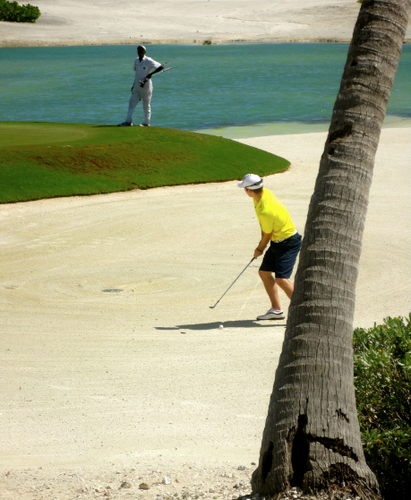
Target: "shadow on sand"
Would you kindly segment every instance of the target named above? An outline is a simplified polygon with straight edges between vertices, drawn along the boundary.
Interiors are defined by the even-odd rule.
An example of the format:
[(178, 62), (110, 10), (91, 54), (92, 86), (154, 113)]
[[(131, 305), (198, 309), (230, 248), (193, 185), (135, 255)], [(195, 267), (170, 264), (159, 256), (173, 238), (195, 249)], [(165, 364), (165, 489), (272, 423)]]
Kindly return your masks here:
[(239, 321), (213, 322), (208, 323), (188, 324), (177, 325), (172, 327), (155, 327), (155, 329), (162, 331), (182, 330), (205, 331), (210, 330), (219, 329), (220, 325), (223, 325), (225, 329), (228, 328), (243, 328), (241, 329), (276, 327), (285, 327), (286, 323), (282, 321), (280, 322), (276, 321), (272, 321), (260, 322), (253, 320), (243, 320)]

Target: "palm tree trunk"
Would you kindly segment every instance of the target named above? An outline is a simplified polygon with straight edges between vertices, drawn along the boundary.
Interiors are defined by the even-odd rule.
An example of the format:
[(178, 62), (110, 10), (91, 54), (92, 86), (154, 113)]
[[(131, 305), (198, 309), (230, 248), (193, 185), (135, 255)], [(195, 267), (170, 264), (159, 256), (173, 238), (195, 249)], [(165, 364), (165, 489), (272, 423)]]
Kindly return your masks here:
[(299, 486), (306, 492), (315, 492), (344, 486), (362, 498), (380, 498), (376, 478), (365, 462), (357, 416), (353, 377), (352, 340), (356, 285), (363, 233), (375, 156), (386, 109), (398, 63), (411, 9), (411, 0), (364, 0), (357, 20), (332, 118), (308, 215), (281, 357), (277, 370), (262, 442), (259, 465), (252, 478), (253, 491), (267, 496), (286, 491), (293, 486)]

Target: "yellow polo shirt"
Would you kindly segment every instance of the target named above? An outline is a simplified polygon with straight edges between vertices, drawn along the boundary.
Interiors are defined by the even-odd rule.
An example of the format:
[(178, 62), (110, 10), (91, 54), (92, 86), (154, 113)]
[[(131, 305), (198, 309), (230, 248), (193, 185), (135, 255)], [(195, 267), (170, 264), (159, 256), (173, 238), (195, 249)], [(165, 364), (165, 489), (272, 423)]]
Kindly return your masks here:
[(262, 230), (265, 233), (272, 233), (271, 240), (274, 241), (288, 238), (292, 236), (296, 229), (285, 206), (280, 202), (278, 200), (272, 192), (265, 188), (263, 188), (263, 193), (261, 198), (258, 203), (253, 199), (256, 214)]

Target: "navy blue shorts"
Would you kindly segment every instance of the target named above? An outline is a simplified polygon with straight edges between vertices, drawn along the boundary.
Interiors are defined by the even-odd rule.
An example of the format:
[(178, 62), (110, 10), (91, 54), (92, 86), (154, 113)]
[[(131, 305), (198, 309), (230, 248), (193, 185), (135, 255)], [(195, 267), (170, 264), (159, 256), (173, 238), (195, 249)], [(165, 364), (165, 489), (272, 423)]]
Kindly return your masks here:
[(271, 242), (269, 247), (264, 256), (260, 267), (260, 271), (264, 271), (274, 273), (276, 278), (288, 278), (291, 276), (297, 257), (298, 253), (301, 247), (301, 236), (297, 233), (282, 242), (278, 243)]

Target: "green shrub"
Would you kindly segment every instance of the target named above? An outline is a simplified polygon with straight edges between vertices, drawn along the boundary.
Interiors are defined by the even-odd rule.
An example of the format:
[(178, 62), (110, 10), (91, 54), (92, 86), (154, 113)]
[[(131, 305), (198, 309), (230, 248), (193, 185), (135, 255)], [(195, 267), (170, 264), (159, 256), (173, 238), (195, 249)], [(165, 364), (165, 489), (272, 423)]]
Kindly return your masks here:
[(411, 315), (407, 318), (386, 318), (382, 324), (369, 329), (355, 329), (354, 334), (354, 371), (357, 406), (363, 445), (367, 463), (377, 476), (384, 500), (407, 498), (411, 489)]
[(0, 0), (0, 21), (17, 22), (30, 22), (34, 23), (41, 15), (39, 8), (35, 6), (29, 4), (23, 5), (19, 5), (16, 1), (10, 2), (6, 0)]

